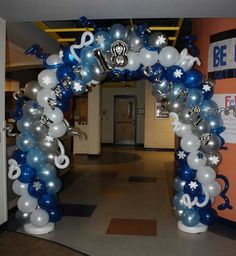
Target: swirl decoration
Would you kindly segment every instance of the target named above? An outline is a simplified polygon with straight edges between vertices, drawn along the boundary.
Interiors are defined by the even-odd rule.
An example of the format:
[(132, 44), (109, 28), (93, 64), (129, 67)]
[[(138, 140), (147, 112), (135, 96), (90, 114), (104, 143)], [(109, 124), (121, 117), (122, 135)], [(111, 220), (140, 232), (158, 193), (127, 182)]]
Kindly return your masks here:
[[(65, 149), (59, 139), (66, 134), (82, 136), (81, 132), (69, 127), (69, 123), (64, 118), (63, 112), (68, 111), (68, 104), (71, 97), (81, 95), (88, 90), (91, 85), (95, 85), (106, 79), (114, 81), (119, 81), (147, 79), (152, 85), (152, 94), (159, 100), (167, 100), (174, 133), (180, 137), (180, 147), (176, 152), (175, 156), (179, 164), (177, 175), (174, 182), (174, 187), (177, 192), (173, 199), (174, 211), (185, 227), (192, 228), (213, 223), (216, 215), (211, 206), (214, 198), (220, 194), (225, 200), (224, 204), (218, 207), (222, 210), (231, 207), (226, 194), (229, 185), (227, 179), (221, 176), (216, 176), (216, 169), (222, 161), (219, 151), (225, 143), (220, 134), (225, 130), (220, 112), (228, 113), (226, 109), (219, 109), (216, 103), (212, 99), (214, 82), (210, 80), (203, 80), (203, 75), (192, 67), (201, 64), (199, 58), (190, 54), (186, 48), (179, 53), (177, 49), (168, 45), (168, 37), (161, 32), (150, 33), (147, 24), (129, 27), (125, 27), (120, 24), (114, 24), (109, 29), (99, 28), (92, 22), (83, 17), (79, 21), (86, 27), (94, 27), (94, 33), (88, 31), (84, 32), (76, 44), (63, 48), (58, 54), (46, 55), (38, 45), (34, 45), (25, 52), (42, 60), (46, 68), (38, 74), (38, 81), (30, 81), (24, 88), (13, 94), (16, 101), (16, 110), (13, 114), (19, 133), (16, 139), (17, 147), (10, 162), (9, 178), (14, 179), (13, 190), (20, 197), (17, 205), (22, 216), (28, 216), (31, 226), (24, 229), (39, 234), (50, 230), (51, 225), (61, 219), (62, 215), (58, 206), (56, 196), (61, 187), (61, 181), (56, 175), (56, 168), (60, 170), (68, 167), (69, 159), (65, 154)], [(185, 38), (189, 49), (196, 51), (192, 43), (197, 38), (190, 36)], [(226, 185), (222, 193), (220, 184), (216, 181), (216, 177), (224, 179)]]

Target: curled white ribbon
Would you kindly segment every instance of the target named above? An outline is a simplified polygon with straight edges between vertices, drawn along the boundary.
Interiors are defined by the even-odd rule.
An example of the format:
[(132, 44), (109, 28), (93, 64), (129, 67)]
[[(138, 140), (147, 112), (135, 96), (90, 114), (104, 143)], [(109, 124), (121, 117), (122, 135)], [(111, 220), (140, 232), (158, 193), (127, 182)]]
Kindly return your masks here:
[(70, 163), (70, 161), (68, 157), (68, 156), (65, 155), (65, 150), (63, 145), (60, 141), (59, 139), (58, 141), (58, 145), (60, 150), (60, 154), (59, 156), (55, 156), (54, 158), (54, 162), (57, 168), (62, 169), (64, 169), (68, 167)]
[(14, 180), (18, 178), (21, 174), (21, 169), (16, 160), (12, 159), (9, 159), (8, 163), (10, 166), (9, 165), (8, 177), (9, 179)]
[(181, 128), (182, 124), (179, 120), (179, 118), (178, 114), (177, 114), (174, 112), (170, 112), (169, 117), (170, 115), (171, 120), (172, 118), (173, 120), (171, 124), (173, 127), (173, 131), (175, 132)]
[[(78, 44), (71, 45), (70, 48), (71, 53), (75, 59), (76, 61), (81, 62), (79, 57), (78, 56), (75, 51), (77, 49), (81, 49), (85, 46), (88, 46), (92, 44), (94, 40), (94, 36), (92, 32), (88, 31), (87, 31), (82, 34), (82, 35), (80, 44), (76, 45)], [(89, 37), (89, 38), (87, 41), (86, 38)]]

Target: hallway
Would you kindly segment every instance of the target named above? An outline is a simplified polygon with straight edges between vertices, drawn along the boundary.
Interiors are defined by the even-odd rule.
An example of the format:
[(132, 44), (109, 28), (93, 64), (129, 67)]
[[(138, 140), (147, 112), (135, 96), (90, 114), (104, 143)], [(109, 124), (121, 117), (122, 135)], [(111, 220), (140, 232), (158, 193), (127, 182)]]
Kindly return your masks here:
[[(173, 152), (145, 151), (141, 148), (117, 147), (103, 147), (101, 156), (74, 156), (71, 171), (64, 176), (63, 181), (64, 187), (59, 195), (60, 203), (65, 204), (79, 204), (85, 207), (84, 216), (66, 216), (57, 224), (54, 232), (40, 237), (57, 242), (92, 256), (148, 256), (187, 255), (218, 256), (222, 255), (229, 256), (234, 255), (236, 248), (236, 242), (210, 232), (199, 235), (186, 234), (178, 230), (176, 226), (176, 219), (172, 212), (170, 202), (172, 195), (171, 185), (173, 177)], [(75, 211), (67, 209), (67, 215), (76, 215)], [(112, 219), (116, 225), (109, 225)], [(87, 211), (89, 217), (85, 217)]]

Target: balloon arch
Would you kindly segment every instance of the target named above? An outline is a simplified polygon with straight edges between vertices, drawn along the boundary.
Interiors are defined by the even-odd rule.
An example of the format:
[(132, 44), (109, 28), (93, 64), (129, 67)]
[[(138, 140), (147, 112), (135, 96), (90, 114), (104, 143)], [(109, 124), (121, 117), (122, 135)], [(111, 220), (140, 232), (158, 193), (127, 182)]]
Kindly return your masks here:
[[(56, 194), (61, 189), (61, 182), (57, 175), (56, 167), (61, 170), (69, 165), (69, 160), (59, 139), (71, 129), (63, 114), (67, 109), (70, 97), (81, 95), (89, 88), (107, 78), (115, 81), (147, 79), (152, 83), (153, 95), (160, 100), (167, 99), (167, 106), (171, 116), (174, 120), (172, 124), (174, 133), (180, 137), (180, 147), (176, 151), (175, 156), (179, 164), (174, 184), (176, 194), (173, 199), (173, 208), (178, 218), (178, 226), (182, 231), (194, 233), (206, 231), (209, 224), (213, 223), (216, 217), (216, 211), (211, 207), (215, 197), (220, 194), (225, 200), (225, 204), (219, 205), (219, 209), (231, 208), (226, 194), (228, 187), (227, 179), (217, 174), (217, 166), (223, 161), (219, 151), (224, 146), (224, 141), (220, 134), (224, 131), (223, 122), (217, 104), (211, 100), (213, 93), (213, 82), (209, 80), (203, 80), (203, 75), (191, 67), (195, 64), (200, 65), (200, 60), (187, 52), (189, 48), (193, 55), (196, 49), (192, 44), (194, 37), (190, 36), (185, 37), (188, 46), (179, 53), (177, 49), (168, 45), (168, 39), (165, 34), (158, 32), (149, 34), (146, 24), (130, 27), (125, 27), (120, 24), (113, 24), (110, 29), (99, 28), (92, 22), (86, 24), (94, 27), (94, 33), (87, 31), (83, 33), (78, 43), (66, 47), (57, 54), (48, 56), (44, 54), (38, 45), (34, 45), (25, 52), (42, 59), (45, 69), (39, 73), (38, 80), (27, 83), (24, 89), (15, 93), (16, 109), (14, 116), (20, 134), (16, 138), (17, 147), (9, 164), (9, 178), (14, 179), (13, 190), (20, 197), (17, 204), (19, 210), (17, 215), (25, 220), (24, 228), (27, 233), (42, 234), (54, 230), (54, 223), (60, 220), (62, 215), (58, 206)], [(226, 184), (224, 191), (215, 178), (223, 178)]]

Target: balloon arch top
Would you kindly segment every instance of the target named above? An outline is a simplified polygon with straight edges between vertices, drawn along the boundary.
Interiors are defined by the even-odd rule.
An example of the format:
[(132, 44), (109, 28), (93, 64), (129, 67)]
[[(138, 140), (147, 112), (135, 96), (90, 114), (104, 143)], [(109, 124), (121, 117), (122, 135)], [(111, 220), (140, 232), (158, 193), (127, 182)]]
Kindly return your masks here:
[[(110, 29), (98, 28), (91, 22), (95, 30), (94, 33), (87, 31), (83, 33), (79, 41), (75, 44), (64, 48), (57, 54), (48, 55), (44, 54), (38, 45), (34, 45), (25, 52), (42, 59), (45, 69), (39, 73), (38, 80), (27, 83), (25, 87), (14, 94), (17, 106), (14, 115), (19, 133), (16, 139), (17, 148), (9, 162), (9, 178), (14, 179), (13, 190), (20, 197), (17, 204), (19, 210), (17, 214), (26, 221), (24, 226), (26, 233), (41, 234), (54, 230), (54, 223), (60, 220), (62, 215), (58, 206), (56, 194), (61, 189), (61, 182), (56, 173), (56, 168), (61, 169), (65, 168), (70, 164), (59, 138), (72, 130), (62, 114), (67, 110), (68, 102), (71, 97), (83, 94), (88, 88), (107, 78), (116, 81), (142, 79), (147, 79), (152, 83), (153, 95), (159, 99), (168, 99), (167, 106), (173, 119), (173, 130), (180, 138), (180, 146), (175, 155), (179, 165), (174, 183), (176, 194), (173, 199), (173, 208), (179, 220), (178, 227), (185, 232), (197, 233), (206, 231), (209, 224), (213, 223), (216, 217), (216, 213), (212, 206), (215, 197), (220, 194), (226, 202), (218, 207), (221, 211), (231, 207), (226, 194), (228, 187), (228, 182), (225, 176), (217, 175), (217, 168), (222, 160), (219, 150), (224, 146), (224, 140), (220, 135), (224, 130), (223, 122), (217, 104), (211, 100), (213, 93), (213, 82), (209, 80), (203, 80), (203, 75), (198, 71), (192, 68), (194, 64), (201, 65), (200, 61), (196, 55), (197, 49), (192, 44), (194, 37), (189, 35), (185, 37), (187, 47), (180, 52), (172, 46), (168, 46), (168, 39), (165, 34), (159, 32), (149, 33), (146, 24), (130, 27), (125, 27), (120, 24), (113, 24)], [(221, 178), (225, 181), (226, 185), (223, 191), (216, 178)]]

